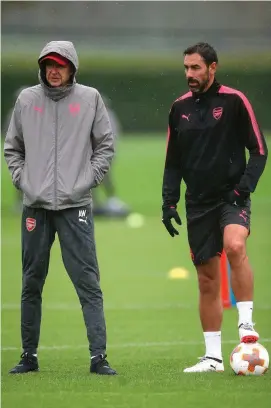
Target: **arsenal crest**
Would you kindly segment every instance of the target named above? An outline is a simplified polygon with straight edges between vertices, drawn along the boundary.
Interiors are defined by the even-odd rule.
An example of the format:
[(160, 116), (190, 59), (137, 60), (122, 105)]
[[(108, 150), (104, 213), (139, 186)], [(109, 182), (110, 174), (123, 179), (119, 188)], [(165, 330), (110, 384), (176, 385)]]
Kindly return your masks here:
[(36, 220), (33, 218), (26, 218), (26, 227), (29, 232), (33, 231), (35, 229), (36, 225)]
[(217, 120), (219, 120), (221, 117), (223, 112), (223, 108), (221, 107), (217, 107), (213, 109), (213, 117)]

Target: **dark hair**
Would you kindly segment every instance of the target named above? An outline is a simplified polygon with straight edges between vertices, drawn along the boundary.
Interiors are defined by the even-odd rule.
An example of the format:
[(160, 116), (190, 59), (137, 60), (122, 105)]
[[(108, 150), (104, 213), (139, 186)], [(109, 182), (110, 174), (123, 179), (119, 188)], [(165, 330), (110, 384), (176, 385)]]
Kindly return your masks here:
[(217, 54), (215, 50), (212, 46), (207, 43), (201, 42), (187, 48), (184, 52), (184, 56), (186, 55), (190, 55), (196, 53), (200, 55), (204, 60), (207, 66), (211, 65), (214, 62), (218, 63), (218, 59)]

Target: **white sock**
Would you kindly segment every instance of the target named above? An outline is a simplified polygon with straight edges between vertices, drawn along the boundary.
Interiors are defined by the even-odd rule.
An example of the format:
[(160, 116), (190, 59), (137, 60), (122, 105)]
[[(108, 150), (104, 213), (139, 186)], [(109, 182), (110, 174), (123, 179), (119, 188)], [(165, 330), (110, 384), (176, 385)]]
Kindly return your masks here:
[(206, 350), (205, 356), (212, 357), (222, 360), (222, 356), (221, 337), (221, 331), (216, 331), (218, 332), (205, 332), (203, 333), (204, 335)]
[(245, 301), (241, 302), (238, 302), (236, 303), (239, 315), (238, 326), (240, 326), (240, 324), (247, 323), (252, 325), (252, 319), (253, 305), (253, 301)]

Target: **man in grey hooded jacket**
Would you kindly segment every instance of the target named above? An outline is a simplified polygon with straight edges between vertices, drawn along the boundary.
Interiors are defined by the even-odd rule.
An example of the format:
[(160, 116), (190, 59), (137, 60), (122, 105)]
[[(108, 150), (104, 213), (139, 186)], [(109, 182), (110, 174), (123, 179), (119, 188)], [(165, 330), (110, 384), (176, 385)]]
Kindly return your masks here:
[(113, 375), (117, 372), (111, 368), (106, 360), (106, 328), (103, 309), (103, 301), (96, 252), (91, 204), (91, 189), (100, 184), (108, 170), (114, 153), (114, 138), (105, 106), (99, 92), (93, 88), (77, 84), (75, 78), (78, 67), (78, 59), (76, 51), (72, 43), (68, 41), (52, 41), (45, 46), (38, 59), (40, 84), (23, 90), (17, 99), (5, 140), (4, 153), (14, 185), (23, 192), (22, 237), (22, 262), (23, 276), (21, 306), (21, 330), (23, 351), (20, 363), (9, 372), (16, 374), (39, 370), (37, 354), (40, 333), (42, 292), (48, 271), (50, 252), (56, 233), (58, 234), (64, 264), (76, 290), (81, 304), (88, 337), (91, 356), (90, 373)]

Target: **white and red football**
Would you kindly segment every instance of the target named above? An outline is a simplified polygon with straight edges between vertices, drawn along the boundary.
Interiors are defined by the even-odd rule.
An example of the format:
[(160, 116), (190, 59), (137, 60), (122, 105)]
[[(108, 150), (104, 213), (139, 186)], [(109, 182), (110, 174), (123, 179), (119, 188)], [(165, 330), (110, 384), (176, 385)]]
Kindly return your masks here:
[(253, 375), (257, 376), (265, 374), (268, 369), (269, 365), (269, 356), (268, 352), (264, 346), (258, 343), (242, 343), (235, 347), (230, 356), (230, 364), (235, 374), (247, 376), (248, 375)]

